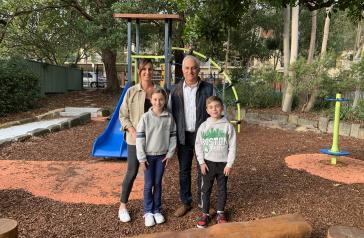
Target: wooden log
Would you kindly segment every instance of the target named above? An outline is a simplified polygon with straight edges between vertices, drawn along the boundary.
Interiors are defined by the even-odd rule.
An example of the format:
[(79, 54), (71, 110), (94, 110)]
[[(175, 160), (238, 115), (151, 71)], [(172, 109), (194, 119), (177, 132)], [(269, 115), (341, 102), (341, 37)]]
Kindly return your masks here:
[(18, 225), (17, 221), (10, 219), (5, 218), (1, 218), (0, 221), (0, 238), (17, 238), (18, 236)]

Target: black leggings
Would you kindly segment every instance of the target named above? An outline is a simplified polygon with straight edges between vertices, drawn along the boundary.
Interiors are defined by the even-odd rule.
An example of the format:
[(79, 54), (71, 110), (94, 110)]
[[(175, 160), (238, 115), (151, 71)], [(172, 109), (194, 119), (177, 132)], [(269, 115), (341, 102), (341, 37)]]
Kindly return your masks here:
[(128, 164), (127, 168), (127, 172), (125, 176), (122, 184), (120, 201), (123, 203), (127, 203), (133, 186), (133, 184), (138, 173), (139, 166), (139, 162), (136, 155), (136, 146), (134, 145), (128, 145), (127, 150), (128, 148), (128, 153), (127, 164)]

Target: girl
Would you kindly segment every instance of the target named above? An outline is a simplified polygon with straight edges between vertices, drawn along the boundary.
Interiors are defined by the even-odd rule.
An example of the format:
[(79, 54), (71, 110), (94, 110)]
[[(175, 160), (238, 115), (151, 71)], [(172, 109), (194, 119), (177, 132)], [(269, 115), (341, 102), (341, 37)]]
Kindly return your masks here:
[(137, 129), (137, 137), (136, 141), (137, 157), (144, 170), (144, 212), (145, 226), (149, 227), (157, 224), (163, 223), (165, 220), (161, 212), (161, 204), (162, 178), (164, 171), (169, 159), (173, 156), (176, 146), (176, 126), (171, 114), (165, 110), (166, 106), (167, 94), (163, 89), (156, 89), (152, 92), (151, 101), (152, 106), (147, 113), (143, 114), (139, 122)]

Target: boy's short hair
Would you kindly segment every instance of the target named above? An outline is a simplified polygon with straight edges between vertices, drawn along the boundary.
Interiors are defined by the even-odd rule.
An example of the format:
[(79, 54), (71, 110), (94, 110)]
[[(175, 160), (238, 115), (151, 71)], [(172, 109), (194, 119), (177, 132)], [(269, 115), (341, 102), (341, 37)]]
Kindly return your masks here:
[(223, 101), (217, 96), (209, 96), (211, 97), (207, 98), (206, 103), (206, 107), (212, 102), (219, 102), (222, 107), (223, 105)]

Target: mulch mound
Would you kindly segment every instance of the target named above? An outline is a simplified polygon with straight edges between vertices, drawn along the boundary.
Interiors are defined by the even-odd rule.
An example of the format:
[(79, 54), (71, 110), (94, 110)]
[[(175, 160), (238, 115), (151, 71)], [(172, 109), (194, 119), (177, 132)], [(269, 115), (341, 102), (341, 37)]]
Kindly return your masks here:
[[(242, 124), (242, 130), (238, 137), (238, 150), (236, 162), (228, 183), (229, 189), (228, 200), (226, 209), (231, 221), (245, 221), (291, 213), (300, 213), (313, 227), (313, 237), (325, 237), (328, 227), (332, 225), (353, 226), (364, 229), (363, 199), (364, 184), (343, 184), (337, 187), (337, 182), (322, 178), (303, 171), (289, 168), (285, 163), (285, 158), (291, 155), (316, 153), (322, 148), (331, 146), (331, 136), (312, 133), (300, 133), (260, 127), (254, 125)], [(183, 230), (195, 227), (200, 212), (195, 208), (183, 218), (172, 217), (174, 210), (179, 202), (178, 187), (178, 160), (171, 160), (165, 173), (163, 197), (163, 212), (166, 216), (167, 223), (150, 228), (145, 228), (143, 218), (143, 202), (140, 198), (129, 201), (129, 209), (132, 215), (132, 223), (123, 224), (117, 220), (118, 203), (108, 205), (102, 204), (62, 202), (42, 196), (35, 196), (22, 188), (0, 190), (0, 216), (14, 219), (19, 222), (19, 237), (120, 237), (171, 230)], [(91, 148), (95, 139), (104, 129), (107, 122), (93, 122), (88, 124), (40, 137), (21, 143), (13, 143), (0, 147), (0, 159), (28, 163), (35, 161), (54, 161), (58, 163), (76, 161), (96, 164), (101, 160), (117, 167), (124, 167), (127, 161), (110, 159), (104, 160), (91, 157)], [(341, 137), (340, 142), (341, 148), (351, 152), (351, 158), (364, 161), (364, 140)], [(106, 184), (115, 185), (108, 176), (104, 177)], [(100, 98), (94, 99), (107, 103), (111, 102)], [(214, 190), (212, 203), (216, 202)], [(193, 186), (193, 193), (196, 194), (196, 186)], [(194, 175), (197, 166), (194, 162)], [(39, 188), (46, 186), (40, 183)], [(193, 184), (197, 184), (194, 177)]]

